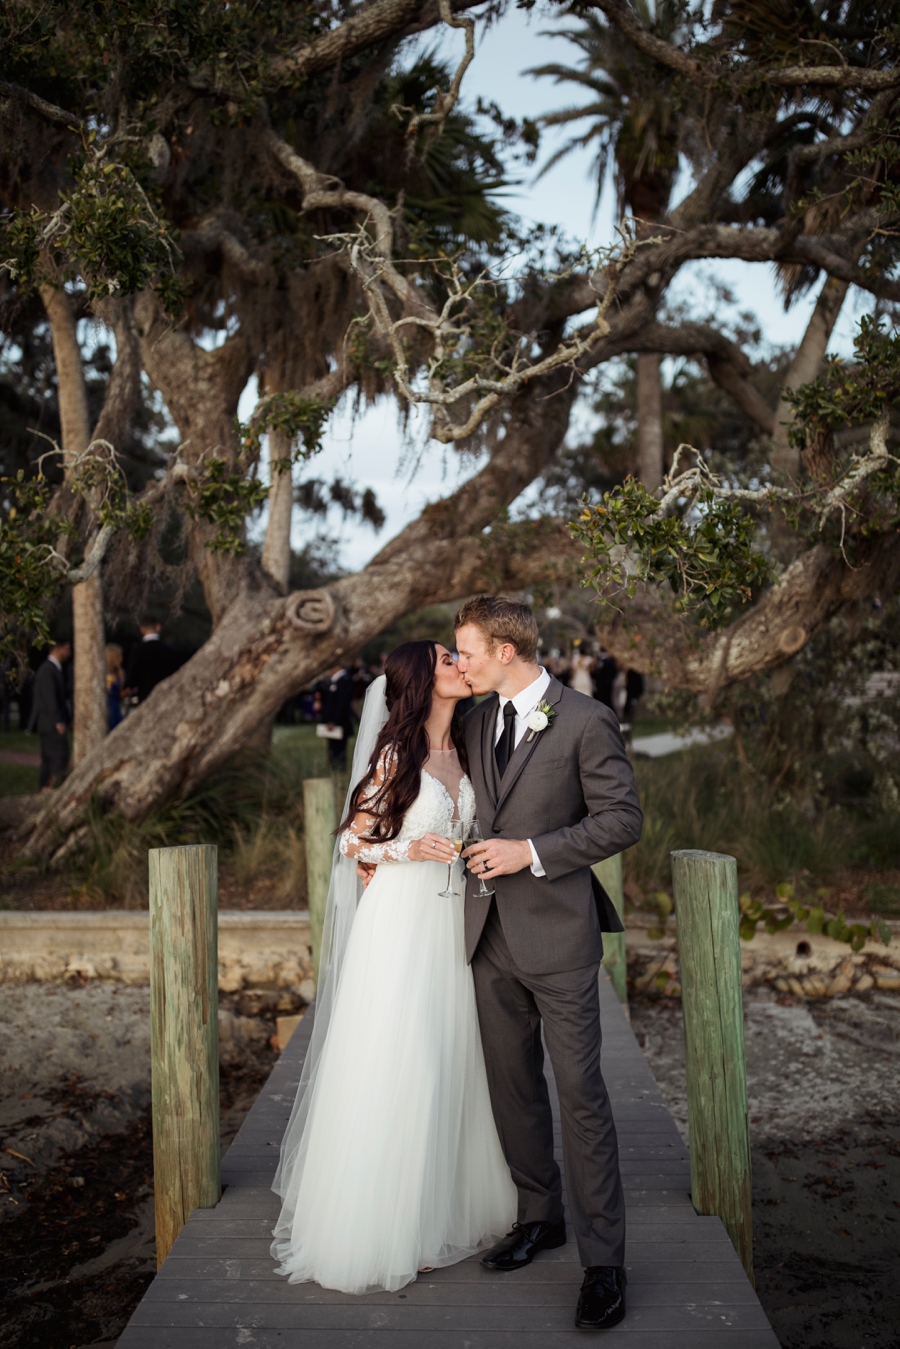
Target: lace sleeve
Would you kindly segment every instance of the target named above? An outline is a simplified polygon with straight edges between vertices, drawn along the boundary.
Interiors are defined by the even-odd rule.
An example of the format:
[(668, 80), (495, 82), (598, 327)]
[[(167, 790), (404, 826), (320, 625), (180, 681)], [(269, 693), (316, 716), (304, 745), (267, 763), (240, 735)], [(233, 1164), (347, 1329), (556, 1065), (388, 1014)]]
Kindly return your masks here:
[[(370, 832), (376, 817), (364, 810), (359, 810), (348, 828), (342, 832), (339, 844), (341, 855), (367, 863), (400, 862), (409, 860), (408, 854), (412, 839), (395, 839), (383, 842), (373, 839)], [(386, 775), (390, 770), (386, 763), (386, 759), (383, 755), (377, 767), (369, 796), (374, 796), (384, 783)]]

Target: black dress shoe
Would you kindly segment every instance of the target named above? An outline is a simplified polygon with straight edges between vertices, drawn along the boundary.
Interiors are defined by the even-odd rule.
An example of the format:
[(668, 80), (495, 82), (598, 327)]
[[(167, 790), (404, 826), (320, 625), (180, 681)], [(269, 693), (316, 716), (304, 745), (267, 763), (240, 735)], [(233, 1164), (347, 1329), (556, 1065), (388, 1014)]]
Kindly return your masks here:
[(586, 1269), (576, 1311), (576, 1328), (588, 1330), (605, 1330), (619, 1324), (626, 1314), (625, 1296), (626, 1276), (624, 1268), (611, 1266), (595, 1266)]
[(523, 1268), (529, 1264), (538, 1251), (561, 1247), (566, 1241), (565, 1221), (562, 1219), (556, 1223), (538, 1222), (523, 1224), (515, 1223), (509, 1234), (483, 1256), (481, 1262), (486, 1268), (497, 1271), (509, 1271)]

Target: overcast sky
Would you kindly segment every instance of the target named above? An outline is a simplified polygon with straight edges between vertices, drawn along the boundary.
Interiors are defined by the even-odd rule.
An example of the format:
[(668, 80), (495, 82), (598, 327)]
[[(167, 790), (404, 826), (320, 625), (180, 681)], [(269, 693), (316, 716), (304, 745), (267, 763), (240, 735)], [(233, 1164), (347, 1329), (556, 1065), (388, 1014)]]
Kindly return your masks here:
[[(388, 520), (380, 535), (334, 511), (326, 524), (312, 524), (307, 516), (295, 514), (293, 545), (299, 549), (317, 528), (340, 538), (341, 565), (356, 571), (429, 502), (449, 492), (460, 477), (458, 455), (450, 448), (425, 443), (413, 420), (413, 448), (403, 440), (392, 401), (386, 400), (354, 420), (348, 408), (339, 407), (329, 425), (324, 452), (310, 465), (309, 472), (329, 480), (337, 474), (375, 491)], [(475, 58), (462, 84), (464, 97), (473, 106), (478, 97), (497, 102), (506, 115), (537, 117), (542, 113), (583, 100), (575, 86), (560, 86), (522, 74), (528, 68), (551, 62), (571, 63), (577, 52), (562, 40), (540, 35), (553, 25), (537, 15), (514, 9), (485, 34), (479, 24)], [(751, 311), (758, 317), (766, 339), (776, 345), (796, 343), (803, 331), (816, 293), (799, 300), (786, 315), (769, 266), (728, 262), (685, 266), (669, 293), (671, 301), (689, 298), (693, 307), (727, 322), (729, 309), (717, 302), (711, 284), (714, 278), (732, 289), (736, 303), (732, 312)], [(591, 151), (573, 153), (537, 182), (536, 170), (522, 172), (527, 181), (509, 193), (506, 203), (526, 220), (561, 225), (569, 236), (597, 245), (612, 241), (614, 194), (608, 191), (594, 220), (595, 185), (590, 177)], [(848, 352), (861, 308), (850, 295), (830, 347)], [(463, 51), (463, 34), (451, 33), (441, 41), (441, 51), (449, 60)], [(545, 162), (559, 142), (550, 132), (543, 135), (538, 166)], [(240, 411), (247, 416), (256, 398), (255, 387), (248, 387)], [(424, 48), (432, 48), (438, 39), (433, 32), (420, 39)]]

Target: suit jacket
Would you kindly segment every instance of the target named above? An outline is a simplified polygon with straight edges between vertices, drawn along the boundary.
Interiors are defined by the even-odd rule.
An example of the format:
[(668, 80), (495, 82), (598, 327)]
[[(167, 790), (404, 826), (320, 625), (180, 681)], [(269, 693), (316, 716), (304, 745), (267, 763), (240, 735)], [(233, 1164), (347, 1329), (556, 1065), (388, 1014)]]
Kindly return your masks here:
[[(590, 869), (592, 865), (635, 844), (641, 836), (642, 818), (634, 777), (615, 715), (601, 703), (568, 688), (552, 677), (544, 700), (557, 709), (551, 724), (529, 742), (527, 731), (515, 750), (502, 779), (497, 776), (494, 746), (498, 698), (485, 699), (463, 722), (470, 775), (474, 787), (478, 818), (486, 838), (532, 839), (546, 876), (538, 878), (529, 870), (495, 878), (496, 902), (506, 941), (515, 962), (525, 973), (546, 974), (584, 967), (602, 958), (602, 931), (623, 931), (616, 909)], [(490, 899), (476, 897), (477, 878), (468, 873), (465, 918), (467, 959), (472, 959), (490, 908)]]
[(70, 718), (66, 695), (66, 688), (64, 675), (48, 657), (39, 667), (35, 677), (32, 706), (28, 724), (30, 730), (37, 730), (41, 735), (53, 732), (58, 724), (69, 725)]
[(346, 733), (350, 733), (354, 725), (354, 718), (352, 710), (353, 692), (353, 680), (348, 671), (344, 671), (336, 678), (327, 677), (319, 682), (316, 687), (321, 697), (321, 710), (320, 719), (323, 723), (342, 726)]
[(182, 661), (178, 652), (172, 647), (161, 640), (140, 641), (131, 651), (126, 671), (125, 684), (127, 688), (137, 690), (139, 702), (143, 702), (158, 684), (172, 675), (180, 668)]

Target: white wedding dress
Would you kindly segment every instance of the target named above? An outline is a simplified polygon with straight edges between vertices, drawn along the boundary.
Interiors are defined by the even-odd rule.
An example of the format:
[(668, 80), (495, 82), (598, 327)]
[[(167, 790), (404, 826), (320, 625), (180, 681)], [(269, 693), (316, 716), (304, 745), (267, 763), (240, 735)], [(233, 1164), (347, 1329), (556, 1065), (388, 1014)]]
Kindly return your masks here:
[(340, 841), (343, 856), (378, 863), (375, 875), (359, 901), (336, 982), (325, 1038), (309, 1085), (301, 1133), (284, 1154), (276, 1187), (284, 1200), (271, 1251), (290, 1282), (314, 1281), (324, 1287), (350, 1293), (401, 1289), (423, 1268), (449, 1265), (489, 1245), (509, 1229), (516, 1216), (516, 1190), (503, 1156), (490, 1106), (471, 972), (465, 960), (461, 863), (453, 866), (455, 897), (441, 897), (447, 881), (447, 865), (407, 860), (409, 843), (429, 832), (448, 835), (452, 819), (474, 817), (474, 792), (453, 750), (431, 753), (422, 774), (420, 794), (406, 814), (398, 839), (375, 846), (365, 841), (367, 815), (359, 815)]

